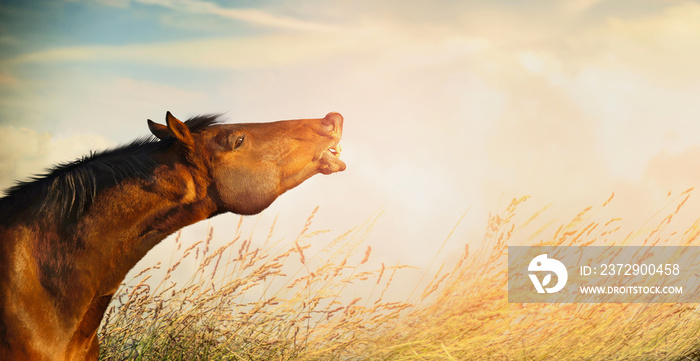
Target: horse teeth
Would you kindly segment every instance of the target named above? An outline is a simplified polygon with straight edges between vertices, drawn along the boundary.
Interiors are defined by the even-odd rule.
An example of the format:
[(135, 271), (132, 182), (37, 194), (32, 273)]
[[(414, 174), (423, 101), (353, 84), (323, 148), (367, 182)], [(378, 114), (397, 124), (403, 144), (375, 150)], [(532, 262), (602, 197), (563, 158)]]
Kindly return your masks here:
[(330, 152), (337, 157), (339, 157), (341, 152), (341, 150), (340, 146), (335, 146), (337, 147), (332, 147), (328, 149), (329, 151)]

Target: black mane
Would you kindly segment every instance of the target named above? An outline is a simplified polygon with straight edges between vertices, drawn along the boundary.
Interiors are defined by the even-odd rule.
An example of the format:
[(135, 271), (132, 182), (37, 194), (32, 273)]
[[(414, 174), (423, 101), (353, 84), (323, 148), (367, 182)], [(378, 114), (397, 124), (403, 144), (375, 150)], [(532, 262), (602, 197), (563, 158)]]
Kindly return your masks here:
[[(128, 144), (109, 150), (95, 152), (71, 162), (59, 164), (47, 170), (46, 173), (34, 176), (28, 180), (20, 182), (5, 191), (5, 196), (0, 199), (0, 224), (5, 224), (20, 213), (29, 212), (30, 217), (44, 217), (55, 212), (65, 221), (76, 221), (90, 206), (99, 191), (131, 178), (148, 178), (157, 164), (150, 155), (154, 151), (164, 149), (173, 144), (173, 139), (159, 140), (151, 135), (134, 140)], [(191, 118), (185, 122), (191, 132), (197, 133), (219, 122), (219, 115), (205, 115)]]

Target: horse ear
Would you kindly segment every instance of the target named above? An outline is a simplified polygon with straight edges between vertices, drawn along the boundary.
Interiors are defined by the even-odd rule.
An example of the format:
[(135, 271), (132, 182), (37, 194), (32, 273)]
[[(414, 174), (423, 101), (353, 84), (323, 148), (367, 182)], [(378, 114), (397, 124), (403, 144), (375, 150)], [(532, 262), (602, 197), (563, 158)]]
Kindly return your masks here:
[(190, 132), (188, 127), (181, 121), (176, 118), (168, 111), (166, 114), (166, 121), (167, 127), (169, 134), (183, 144), (188, 148), (192, 149), (194, 145), (194, 140)]
[(147, 121), (149, 129), (154, 136), (161, 140), (163, 140), (171, 136), (170, 135), (168, 128), (164, 125), (156, 123), (149, 119)]

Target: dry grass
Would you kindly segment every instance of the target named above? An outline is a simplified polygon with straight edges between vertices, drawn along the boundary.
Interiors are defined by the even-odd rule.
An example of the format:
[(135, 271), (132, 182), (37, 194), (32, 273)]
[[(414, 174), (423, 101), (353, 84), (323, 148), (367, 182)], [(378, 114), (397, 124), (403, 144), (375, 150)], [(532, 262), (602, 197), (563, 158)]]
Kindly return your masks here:
[[(383, 327), (395, 321), (408, 304), (382, 301), (393, 273), (404, 266), (383, 267), (376, 270), (364, 270), (372, 248), (359, 249), (376, 218), (339, 236), (317, 254), (307, 255), (308, 242), (323, 235), (327, 231), (309, 231), (315, 210), (299, 235), (290, 245), (272, 241), (272, 229), (261, 247), (253, 247), (253, 240), (242, 235), (240, 221), (237, 234), (231, 242), (215, 250), (210, 249), (212, 229), (206, 239), (185, 247), (178, 237), (176, 247), (180, 257), (166, 268), (161, 281), (154, 285), (149, 278), (163, 266), (158, 265), (144, 269), (122, 288), (106, 315), (101, 330), (101, 360), (162, 360), (284, 360), (299, 359), (322, 360), (337, 359), (367, 345)], [(344, 301), (341, 295), (344, 289), (359, 283), (372, 286), (374, 297)], [(179, 285), (172, 280), (173, 274), (188, 261), (195, 263), (195, 271), (187, 282)]]
[[(673, 213), (659, 219), (658, 225), (622, 235), (619, 219), (599, 219), (600, 210), (610, 204), (610, 199), (598, 208), (589, 207), (561, 226), (551, 222), (533, 230), (541, 211), (520, 221), (516, 210), (527, 198), (515, 199), (503, 212), (490, 216), (481, 246), (471, 253), (467, 246), (458, 261), (449, 266), (444, 264), (418, 295), (403, 303), (384, 300), (389, 286), (402, 265), (366, 270), (371, 248), (362, 245), (376, 218), (338, 237), (316, 255), (307, 254), (308, 245), (329, 234), (322, 231), (310, 232), (313, 211), (300, 235), (292, 242), (272, 241), (272, 230), (262, 245), (238, 232), (229, 244), (210, 251), (211, 232), (208, 238), (187, 247), (177, 239), (179, 259), (164, 269), (163, 280), (153, 287), (149, 278), (154, 269), (146, 269), (120, 291), (101, 328), (101, 359), (189, 360), (699, 360), (693, 351), (700, 349), (700, 317), (696, 304), (515, 304), (507, 302), (507, 245), (539, 244), (558, 245), (699, 245), (700, 222), (680, 231), (672, 229), (672, 221), (690, 195), (688, 190), (672, 201)], [(183, 261), (195, 259), (196, 270), (188, 282), (176, 285), (170, 278)], [(352, 299), (341, 297), (343, 291), (360, 284), (367, 292), (367, 297)]]

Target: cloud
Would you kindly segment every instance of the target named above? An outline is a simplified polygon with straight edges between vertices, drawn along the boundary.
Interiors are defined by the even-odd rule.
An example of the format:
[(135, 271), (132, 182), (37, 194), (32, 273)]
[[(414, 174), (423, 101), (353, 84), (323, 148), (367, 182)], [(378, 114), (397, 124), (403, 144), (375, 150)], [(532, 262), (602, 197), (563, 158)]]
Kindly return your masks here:
[(700, 4), (693, 2), (683, 2), (666, 7), (663, 11), (633, 17), (615, 16), (608, 17), (602, 26), (589, 28), (567, 42), (575, 51), (575, 55), (580, 55), (579, 62), (572, 58), (572, 63), (578, 64), (584, 63), (618, 71), (635, 72), (660, 85), (669, 86), (681, 85), (685, 86), (695, 84), (700, 76), (700, 49), (697, 36), (700, 31)]
[[(177, 110), (170, 107), (175, 106), (194, 108), (193, 104), (200, 104), (207, 100), (205, 95), (161, 84), (127, 78), (119, 78), (109, 81), (102, 79), (92, 79), (103, 85), (99, 87), (92, 83), (86, 88), (67, 82), (62, 85), (62, 95), (34, 101), (23, 98), (26, 103), (19, 113), (29, 113), (44, 120), (45, 123), (51, 122), (55, 130), (50, 132), (19, 126), (0, 125), (0, 197), (5, 189), (34, 175), (43, 174), (46, 170), (59, 163), (70, 162), (94, 150), (104, 150), (148, 134), (145, 118), (150, 117), (160, 122), (166, 110)], [(41, 109), (31, 108), (32, 104), (42, 103)], [(3, 116), (9, 118), (6, 114), (7, 109), (3, 109)], [(174, 114), (185, 117), (193, 114)], [(43, 124), (43, 128), (48, 128), (48, 124)]]
[(688, 149), (680, 153), (672, 154), (664, 152), (659, 154), (651, 160), (646, 171), (646, 178), (658, 187), (664, 190), (672, 190), (681, 191), (690, 187), (694, 187), (700, 184), (700, 145)]
[[(99, 4), (112, 7), (122, 8), (126, 8), (130, 6), (131, 1), (129, 0), (92, 0)], [(72, 1), (79, 1), (77, 0), (69, 0)]]
[(43, 173), (46, 169), (57, 163), (73, 160), (87, 153), (91, 150), (104, 149), (114, 145), (114, 143), (101, 136), (93, 134), (80, 134), (63, 138), (57, 138), (47, 132), (38, 132), (28, 128), (5, 126), (0, 126), (0, 189), (5, 189), (11, 186), (17, 181), (26, 180), (30, 176)]
[(15, 85), (19, 83), (18, 79), (11, 75), (7, 73), (0, 72), (0, 85)]
[(0, 188), (5, 188), (11, 185), (14, 180), (27, 177), (30, 174), (45, 166), (45, 159), (48, 155), (48, 143), (52, 136), (48, 133), (40, 133), (30, 129), (0, 126)]
[(242, 9), (224, 8), (215, 3), (195, 0), (134, 0), (132, 1), (150, 5), (155, 5), (186, 13), (205, 14), (213, 15), (229, 19), (241, 21), (262, 26), (294, 30), (315, 31), (325, 31), (334, 30), (333, 26), (276, 15), (257, 9)]
[(586, 11), (605, 0), (569, 0), (561, 3), (561, 5), (565, 11), (573, 13), (580, 13)]
[(109, 137), (113, 143), (124, 143), (140, 135), (148, 134), (145, 119), (150, 118), (159, 122), (168, 110), (177, 116), (186, 117), (202, 112), (225, 111), (210, 106), (212, 97), (184, 86), (180, 87), (156, 82), (87, 72), (89, 73), (74, 73), (67, 76), (62, 75), (39, 82), (20, 82), (20, 87), (24, 89), (23, 94), (9, 99), (0, 110), (0, 122), (5, 121), (7, 125), (21, 126), (31, 124), (38, 129), (51, 132), (59, 139), (70, 137), (83, 133), (103, 135)]
[[(99, 102), (98, 98), (107, 99), (110, 103), (123, 104), (130, 104), (131, 107), (139, 111), (144, 111), (151, 108), (155, 104), (159, 104), (163, 105), (167, 104), (200, 103), (204, 102), (207, 98), (206, 94), (196, 92), (178, 88), (164, 84), (122, 77), (123, 78), (117, 78), (100, 88), (94, 90), (95, 99), (91, 102)], [(100, 108), (104, 109), (107, 104), (100, 104)], [(83, 108), (80, 110), (84, 112), (88, 109)], [(99, 109), (95, 109), (96, 113), (99, 113)]]
[(368, 46), (362, 42), (366, 40), (371, 44), (370, 38), (361, 34), (340, 37), (336, 32), (326, 34), (286, 34), (233, 38), (219, 38), (187, 41), (113, 46), (76, 46), (57, 48), (25, 54), (5, 61), (5, 66), (15, 66), (36, 63), (68, 62), (117, 63), (123, 62), (195, 69), (243, 69), (276, 67), (315, 61), (331, 56), (336, 57), (341, 54)]

